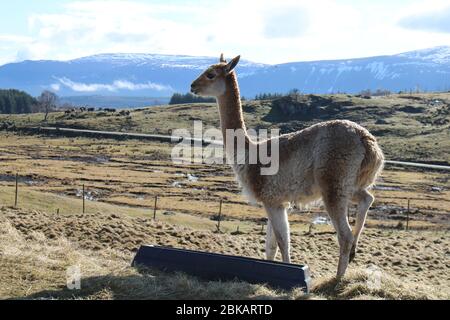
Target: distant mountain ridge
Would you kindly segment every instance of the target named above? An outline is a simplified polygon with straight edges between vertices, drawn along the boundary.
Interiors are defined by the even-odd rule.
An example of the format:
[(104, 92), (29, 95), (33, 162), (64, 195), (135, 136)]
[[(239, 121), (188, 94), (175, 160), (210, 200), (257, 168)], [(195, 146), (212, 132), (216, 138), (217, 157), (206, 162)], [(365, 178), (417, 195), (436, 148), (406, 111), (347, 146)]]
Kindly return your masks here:
[(138, 108), (156, 105), (162, 105), (169, 104), (170, 98), (168, 97), (149, 97), (143, 96), (139, 97), (125, 96), (117, 96), (95, 95), (90, 96), (67, 96), (59, 98), (59, 102), (61, 105), (68, 104), (75, 106), (84, 106), (100, 108), (125, 108), (129, 107)]
[[(45, 89), (53, 90), (60, 96), (78, 96), (165, 97), (169, 97), (175, 92), (183, 93), (189, 91), (190, 84), (202, 71), (206, 67), (218, 61), (218, 57), (197, 57), (182, 55), (141, 54), (100, 54), (67, 61), (57, 61), (47, 60), (12, 63), (0, 66), (0, 88), (14, 88), (23, 90), (35, 96)], [(238, 67), (238, 72), (242, 95), (251, 98), (262, 92), (273, 93), (278, 92), (283, 93), (295, 88), (305, 93), (333, 93), (337, 92), (356, 93), (368, 89), (385, 89), (393, 91), (407, 90), (441, 91), (450, 90), (450, 46), (441, 46), (394, 55), (352, 59), (299, 62), (271, 65), (242, 60)]]

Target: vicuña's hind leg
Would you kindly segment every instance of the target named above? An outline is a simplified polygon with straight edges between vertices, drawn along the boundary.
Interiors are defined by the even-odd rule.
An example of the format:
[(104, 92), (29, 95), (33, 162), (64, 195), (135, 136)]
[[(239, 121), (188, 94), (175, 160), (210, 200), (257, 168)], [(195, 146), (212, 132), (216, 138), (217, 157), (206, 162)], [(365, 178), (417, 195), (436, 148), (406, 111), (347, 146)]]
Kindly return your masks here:
[(353, 236), (347, 217), (348, 198), (344, 196), (337, 196), (335, 193), (334, 195), (324, 196), (324, 202), (330, 217), (337, 232), (338, 240), (340, 248), (340, 254), (337, 273), (337, 278), (343, 277), (348, 266), (350, 254), (353, 243)]
[(270, 220), (267, 222), (266, 239), (266, 259), (269, 260), (274, 260), (278, 250), (278, 246), (276, 238)]
[(268, 218), (272, 227), (273, 233), (282, 255), (283, 262), (290, 263), (290, 235), (289, 226), (286, 209), (281, 205), (274, 206), (272, 205), (265, 205), (266, 213), (267, 211)]
[(361, 190), (356, 192), (353, 197), (353, 201), (358, 203), (358, 211), (356, 217), (356, 222), (353, 231), (354, 239), (350, 255), (350, 263), (355, 258), (358, 241), (364, 226), (367, 215), (368, 210), (372, 204), (374, 200), (373, 195), (366, 190)]

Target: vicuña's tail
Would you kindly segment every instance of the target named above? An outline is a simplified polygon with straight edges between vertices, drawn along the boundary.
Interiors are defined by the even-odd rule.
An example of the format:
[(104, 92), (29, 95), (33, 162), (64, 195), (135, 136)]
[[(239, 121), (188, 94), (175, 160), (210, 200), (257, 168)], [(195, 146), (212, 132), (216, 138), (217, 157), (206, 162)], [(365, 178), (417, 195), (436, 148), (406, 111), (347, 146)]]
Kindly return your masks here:
[(378, 176), (381, 172), (383, 168), (384, 164), (384, 155), (376, 140), (376, 138), (367, 131), (365, 131), (362, 136), (362, 142), (364, 146), (366, 151), (364, 160), (362, 161), (357, 183), (359, 188), (364, 189), (371, 186), (375, 183)]

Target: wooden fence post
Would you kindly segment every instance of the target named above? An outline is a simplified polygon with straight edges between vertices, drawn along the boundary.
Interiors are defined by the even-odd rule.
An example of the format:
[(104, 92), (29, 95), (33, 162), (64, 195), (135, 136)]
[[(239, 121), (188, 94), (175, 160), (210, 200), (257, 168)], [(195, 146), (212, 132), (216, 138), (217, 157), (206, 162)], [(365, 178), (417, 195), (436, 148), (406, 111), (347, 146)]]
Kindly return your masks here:
[(85, 185), (83, 184), (82, 194), (83, 200), (83, 215), (85, 212)]
[(14, 207), (17, 208), (18, 202), (18, 176), (19, 178), (18, 173), (16, 173), (15, 182), (15, 203)]
[(156, 220), (156, 216), (157, 206), (158, 196), (155, 196), (154, 206), (153, 219)]
[(218, 218), (217, 231), (218, 232), (220, 232), (220, 224), (221, 220), (222, 206), (223, 201), (221, 198), (220, 203)]
[(410, 199), (408, 199), (407, 208), (407, 216), (406, 229), (408, 232), (409, 228), (409, 222), (410, 206)]

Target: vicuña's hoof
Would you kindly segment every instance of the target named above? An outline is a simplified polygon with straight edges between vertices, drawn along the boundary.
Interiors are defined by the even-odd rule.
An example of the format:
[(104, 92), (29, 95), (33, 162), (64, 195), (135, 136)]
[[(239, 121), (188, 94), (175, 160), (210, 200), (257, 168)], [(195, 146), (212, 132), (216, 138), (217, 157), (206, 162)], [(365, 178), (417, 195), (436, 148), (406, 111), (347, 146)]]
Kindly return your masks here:
[(336, 276), (334, 282), (335, 280), (333, 289), (337, 292), (341, 290), (343, 285), (342, 281), (344, 276), (343, 275), (341, 276)]

